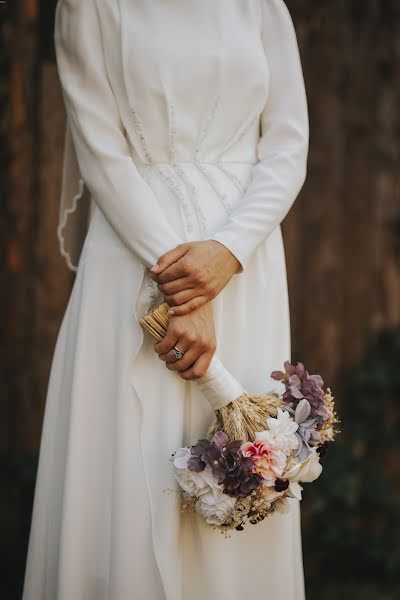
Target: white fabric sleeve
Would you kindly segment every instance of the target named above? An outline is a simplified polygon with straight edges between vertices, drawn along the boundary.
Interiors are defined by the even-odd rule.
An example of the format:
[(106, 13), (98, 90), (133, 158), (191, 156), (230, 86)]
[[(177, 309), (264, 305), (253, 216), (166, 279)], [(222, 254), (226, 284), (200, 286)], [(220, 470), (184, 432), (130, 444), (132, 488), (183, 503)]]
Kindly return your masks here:
[(208, 368), (206, 375), (199, 379), (195, 380), (195, 382), (203, 394), (209, 402), (213, 410), (217, 410), (229, 404), (246, 392), (242, 386), (224, 366), (215, 353)]
[(226, 225), (211, 238), (222, 243), (234, 254), (241, 264), (240, 273), (245, 267), (252, 252), (280, 223), (286, 215), (300, 191), (306, 176), (309, 134), (307, 101), (296, 35), (291, 17), (283, 0), (260, 0), (260, 11), (263, 43), (270, 73), (270, 78), (268, 99), (261, 115), (261, 134), (257, 149), (258, 162), (254, 166), (249, 184), (242, 197), (229, 216)]
[(153, 192), (139, 173), (131, 156), (114, 95), (107, 77), (100, 27), (96, 6), (94, 0), (59, 0), (57, 5), (54, 35), (57, 65), (67, 114), (81, 175), (93, 198), (118, 236), (146, 267), (154, 266), (160, 256), (182, 242), (167, 220)]

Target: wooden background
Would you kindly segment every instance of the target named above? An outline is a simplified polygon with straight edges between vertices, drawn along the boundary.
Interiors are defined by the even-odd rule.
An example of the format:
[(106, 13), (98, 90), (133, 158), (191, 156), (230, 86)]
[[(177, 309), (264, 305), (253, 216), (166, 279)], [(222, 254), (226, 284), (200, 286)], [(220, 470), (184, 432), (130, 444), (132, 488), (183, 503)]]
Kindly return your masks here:
[[(286, 0), (297, 29), (309, 104), (311, 134), (308, 175), (303, 189), (284, 224), (292, 321), (293, 359), (302, 359), (312, 371), (321, 372), (339, 396), (344, 373), (361, 360), (367, 343), (382, 329), (396, 326), (400, 321), (400, 181), (399, 176), (400, 126), (400, 2), (390, 0)], [(29, 515), (31, 496), (23, 497), (21, 467), (26, 457), (36, 457), (39, 444), (48, 375), (55, 340), (73, 280), (58, 252), (56, 229), (65, 116), (54, 60), (52, 41), (54, 1), (16, 0), (0, 4), (1, 25), (0, 30), (0, 250), (1, 370), (0, 457), (10, 478), (0, 506), (0, 523), (14, 529), (0, 549), (15, 558), (15, 578), (21, 578), (29, 516), (21, 524), (18, 510)]]

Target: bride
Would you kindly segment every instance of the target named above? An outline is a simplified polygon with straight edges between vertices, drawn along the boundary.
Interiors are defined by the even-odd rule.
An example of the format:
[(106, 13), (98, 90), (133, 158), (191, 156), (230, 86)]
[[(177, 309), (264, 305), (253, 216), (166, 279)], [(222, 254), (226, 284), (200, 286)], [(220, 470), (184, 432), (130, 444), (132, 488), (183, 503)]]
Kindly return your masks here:
[[(59, 0), (56, 8), (55, 37), (57, 64), (68, 116), (59, 232), (61, 251), (77, 274), (57, 339), (48, 388), (26, 570), (23, 600), (244, 600), (252, 596), (273, 600), (300, 600), (304, 597), (299, 506), (293, 498), (287, 514), (277, 514), (226, 539), (196, 515), (181, 515), (169, 456), (174, 450), (203, 437), (213, 417), (212, 408), (193, 381), (205, 375), (216, 348), (225, 366), (245, 387), (255, 393), (266, 391), (269, 373), (290, 358), (290, 329), (285, 260), (280, 224), (305, 181), (308, 146), (307, 103), (295, 31), (283, 0)], [(67, 244), (68, 216), (80, 210), (83, 187), (87, 188), (92, 203), (89, 226), (78, 262)], [(165, 298), (172, 309), (167, 337), (157, 345), (142, 331), (138, 320)]]

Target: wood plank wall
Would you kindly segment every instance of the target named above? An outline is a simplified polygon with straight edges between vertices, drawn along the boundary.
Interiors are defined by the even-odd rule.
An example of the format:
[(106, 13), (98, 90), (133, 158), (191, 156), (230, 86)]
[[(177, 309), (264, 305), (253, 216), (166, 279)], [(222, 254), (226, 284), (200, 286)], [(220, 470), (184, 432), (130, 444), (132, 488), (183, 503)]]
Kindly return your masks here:
[(340, 390), (340, 379), (345, 371), (359, 362), (368, 342), (379, 329), (396, 326), (400, 318), (400, 180), (399, 175), (400, 141), (400, 5), (394, 1), (352, 0), (322, 0), (315, 2), (292, 0), (287, 3), (297, 27), (309, 102), (311, 135), (308, 177), (302, 192), (284, 225), (291, 297), (294, 355), (303, 358), (310, 367), (324, 374), (336, 390)]

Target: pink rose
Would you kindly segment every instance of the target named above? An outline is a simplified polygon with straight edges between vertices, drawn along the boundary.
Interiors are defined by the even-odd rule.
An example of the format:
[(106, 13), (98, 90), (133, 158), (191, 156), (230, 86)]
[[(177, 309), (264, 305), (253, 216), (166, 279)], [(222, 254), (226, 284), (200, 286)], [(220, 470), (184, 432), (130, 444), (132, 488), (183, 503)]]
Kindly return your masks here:
[(252, 458), (254, 463), (253, 471), (261, 475), (265, 481), (264, 485), (269, 486), (273, 486), (277, 477), (281, 477), (284, 471), (286, 464), (286, 457), (285, 453), (272, 445), (264, 441), (256, 439), (253, 443), (249, 442), (246, 443), (241, 446), (241, 451), (244, 456)]

